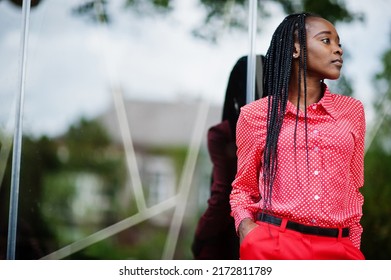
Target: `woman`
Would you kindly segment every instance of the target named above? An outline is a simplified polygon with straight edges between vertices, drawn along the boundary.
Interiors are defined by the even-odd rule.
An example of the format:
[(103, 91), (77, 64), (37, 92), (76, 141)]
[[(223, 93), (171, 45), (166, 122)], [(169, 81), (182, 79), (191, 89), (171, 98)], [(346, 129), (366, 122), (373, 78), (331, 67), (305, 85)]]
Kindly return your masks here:
[(331, 93), (323, 79), (338, 79), (343, 63), (343, 52), (338, 34), (334, 26), (328, 21), (314, 14), (301, 13), (287, 16), (275, 31), (265, 59), (264, 78), (264, 91), (269, 96), (253, 102), (241, 108), (241, 112), (237, 124), (236, 138), (238, 163), (237, 172), (230, 197), (231, 211), (240, 240), (240, 259), (365, 259), (360, 250), (362, 229), (360, 222), (362, 214), (363, 197), (360, 192), (363, 182), (363, 168), (365, 125), (365, 117), (362, 103), (350, 97)]

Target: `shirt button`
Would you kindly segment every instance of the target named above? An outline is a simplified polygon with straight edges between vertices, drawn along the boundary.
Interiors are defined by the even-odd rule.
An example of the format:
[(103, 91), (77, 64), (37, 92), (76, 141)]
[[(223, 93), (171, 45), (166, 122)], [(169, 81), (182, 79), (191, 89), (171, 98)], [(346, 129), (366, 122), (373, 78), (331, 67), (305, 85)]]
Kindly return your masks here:
[(320, 197), (317, 195), (315, 195), (314, 198), (316, 200), (318, 200)]
[(314, 149), (315, 152), (318, 152), (319, 151), (319, 147), (315, 146)]
[(315, 172), (314, 170), (314, 175), (317, 175), (321, 172), (317, 170)]
[(317, 135), (319, 131), (316, 129), (314, 129), (313, 132), (316, 136)]
[(312, 109), (316, 110), (317, 109), (317, 105), (315, 103), (313, 106), (312, 104)]
[(314, 219), (311, 220), (312, 224), (316, 224), (316, 220)]

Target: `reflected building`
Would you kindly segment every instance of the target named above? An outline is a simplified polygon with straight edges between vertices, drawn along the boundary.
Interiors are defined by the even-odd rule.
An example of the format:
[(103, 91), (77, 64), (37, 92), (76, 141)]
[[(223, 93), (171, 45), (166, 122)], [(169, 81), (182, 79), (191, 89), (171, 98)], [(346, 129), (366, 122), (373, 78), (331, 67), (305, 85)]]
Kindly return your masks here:
[[(147, 208), (164, 201), (177, 194), (179, 181), (184, 170), (183, 160), (190, 147), (196, 124), (201, 101), (197, 100), (183, 101), (171, 101), (126, 100), (124, 104), (126, 115), (126, 121), (125, 125), (129, 128), (128, 132), (131, 138), (139, 174), (141, 179)], [(195, 169), (192, 175), (191, 197), (189, 198), (188, 205), (192, 211), (187, 211), (196, 217), (206, 204), (209, 192), (211, 165), (206, 146), (206, 131), (221, 120), (222, 106), (210, 104), (200, 137), (203, 137)], [(113, 105), (98, 118), (114, 141), (126, 145), (123, 141), (123, 135), (115, 106)], [(131, 202), (133, 192), (128, 189), (121, 198), (124, 204)], [(168, 216), (163, 218), (151, 219), (151, 221), (160, 224), (169, 224), (171, 218)], [(131, 185), (130, 181), (127, 186)]]

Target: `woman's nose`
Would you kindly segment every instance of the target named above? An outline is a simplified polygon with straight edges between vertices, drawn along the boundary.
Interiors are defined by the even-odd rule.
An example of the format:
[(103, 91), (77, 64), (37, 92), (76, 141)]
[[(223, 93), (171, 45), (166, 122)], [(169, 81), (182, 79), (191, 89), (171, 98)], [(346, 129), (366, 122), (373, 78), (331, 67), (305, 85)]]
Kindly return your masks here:
[(343, 53), (343, 50), (341, 46), (339, 45), (337, 45), (335, 51), (335, 53), (337, 53), (341, 55), (342, 57)]

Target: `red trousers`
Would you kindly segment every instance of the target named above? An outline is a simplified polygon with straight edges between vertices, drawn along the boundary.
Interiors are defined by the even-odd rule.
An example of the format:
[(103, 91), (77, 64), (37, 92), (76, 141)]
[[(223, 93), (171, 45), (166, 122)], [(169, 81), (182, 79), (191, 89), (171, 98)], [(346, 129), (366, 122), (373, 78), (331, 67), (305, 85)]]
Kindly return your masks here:
[(348, 237), (327, 237), (305, 234), (284, 228), (284, 226), (277, 226), (263, 222), (257, 221), (258, 227), (255, 228), (245, 237), (240, 246), (240, 259), (245, 260), (334, 260), (364, 260), (365, 258), (361, 251), (353, 245)]

